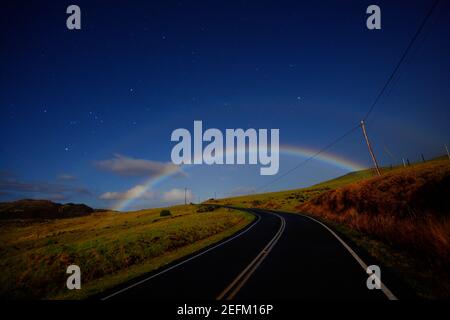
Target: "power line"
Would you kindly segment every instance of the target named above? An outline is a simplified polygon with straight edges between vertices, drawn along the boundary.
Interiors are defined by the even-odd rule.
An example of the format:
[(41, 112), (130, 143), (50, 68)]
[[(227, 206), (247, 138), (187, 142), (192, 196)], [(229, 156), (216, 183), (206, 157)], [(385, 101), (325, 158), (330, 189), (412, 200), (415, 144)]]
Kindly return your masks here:
[(349, 130), (339, 137), (318, 151), (308, 158), (304, 160), (297, 165), (281, 175), (271, 181), (260, 187), (255, 189), (255, 192), (259, 190), (265, 189), (268, 186), (276, 182), (307, 163), (315, 158), (322, 153), (329, 149), (336, 144), (352, 133), (356, 130), (360, 128), (360, 124), (358, 124), (358, 125)]
[[(413, 37), (406, 48), (397, 64), (379, 93), (367, 112), (363, 119), (364, 122), (370, 115), (388, 87), (394, 78), (397, 72), (407, 56), (428, 20), (433, 13), (438, 4), (440, 0), (435, 0), (432, 6), (422, 21), (415, 33)], [(316, 158), (316, 157), (330, 148), (361, 127), (362, 125), (358, 124), (337, 138), (314, 154), (286, 172), (262, 186), (255, 189), (255, 192), (264, 189), (283, 178), (300, 167), (304, 165), (310, 161)]]
[(367, 120), (370, 115), (378, 102), (393, 79), (395, 75), (399, 69), (419, 35), (437, 6), (440, 0), (435, 0), (435, 1), (425, 17), (409, 43), (406, 49), (403, 53), (400, 59), (384, 85), (364, 117), (363, 120)]

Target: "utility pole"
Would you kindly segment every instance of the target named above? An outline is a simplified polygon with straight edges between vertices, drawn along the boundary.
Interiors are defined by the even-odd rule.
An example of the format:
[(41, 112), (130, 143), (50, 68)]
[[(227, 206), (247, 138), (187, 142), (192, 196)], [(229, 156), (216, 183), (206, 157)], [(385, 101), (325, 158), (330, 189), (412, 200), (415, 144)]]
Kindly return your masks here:
[(366, 142), (376, 170), (378, 176), (381, 176), (381, 172), (380, 171), (379, 166), (374, 153), (371, 146), (368, 136), (366, 131), (365, 126), (364, 120), (361, 120), (361, 126)]
[(450, 161), (450, 155), (447, 145), (445, 145), (445, 150), (446, 148), (447, 155)]
[(185, 197), (184, 195), (185, 200), (186, 201), (184, 201), (186, 206), (187, 202), (187, 188), (185, 187), (184, 189), (185, 193)]

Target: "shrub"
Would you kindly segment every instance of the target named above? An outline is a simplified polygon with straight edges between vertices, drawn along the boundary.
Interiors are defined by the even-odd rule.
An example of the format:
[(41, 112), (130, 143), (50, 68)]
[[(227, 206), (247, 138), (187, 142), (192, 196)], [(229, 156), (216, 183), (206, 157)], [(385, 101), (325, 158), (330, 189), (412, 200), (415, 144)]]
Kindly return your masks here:
[(207, 206), (201, 205), (203, 206), (200, 206), (197, 210), (198, 213), (209, 212), (211, 212), (217, 209), (219, 207), (215, 206), (210, 206), (212, 205)]
[(172, 215), (170, 211), (170, 210), (165, 209), (161, 211), (160, 214), (161, 217), (167, 216), (171, 216)]
[(258, 200), (253, 200), (251, 203), (253, 207), (256, 207), (262, 205), (262, 201)]

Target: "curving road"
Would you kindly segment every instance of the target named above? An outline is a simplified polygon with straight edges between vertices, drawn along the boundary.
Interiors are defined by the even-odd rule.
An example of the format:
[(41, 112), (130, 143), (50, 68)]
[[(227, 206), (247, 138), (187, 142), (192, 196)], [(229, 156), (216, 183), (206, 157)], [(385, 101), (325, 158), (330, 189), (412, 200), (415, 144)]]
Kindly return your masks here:
[(366, 265), (338, 236), (319, 222), (301, 215), (255, 209), (242, 209), (254, 213), (257, 217), (253, 223), (234, 236), (174, 263), (161, 270), (148, 274), (107, 292), (100, 297), (102, 300), (117, 299), (204, 299), (208, 300), (215, 299), (225, 300), (234, 299), (275, 299), (395, 299), (394, 295), (383, 285), (383, 290), (369, 290), (366, 285), (367, 275), (365, 271)]

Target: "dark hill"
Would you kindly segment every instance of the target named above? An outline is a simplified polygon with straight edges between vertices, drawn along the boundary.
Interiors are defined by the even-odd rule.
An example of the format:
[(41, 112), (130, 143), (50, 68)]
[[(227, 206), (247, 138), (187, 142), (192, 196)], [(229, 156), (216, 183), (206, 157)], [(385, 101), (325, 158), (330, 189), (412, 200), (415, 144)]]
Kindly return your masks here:
[(48, 200), (42, 200), (25, 199), (11, 202), (0, 202), (0, 219), (51, 219), (75, 217), (89, 215), (95, 211), (91, 208), (83, 204), (75, 204), (71, 203), (63, 204), (55, 203)]

